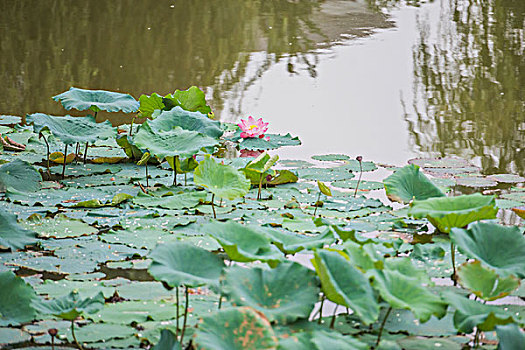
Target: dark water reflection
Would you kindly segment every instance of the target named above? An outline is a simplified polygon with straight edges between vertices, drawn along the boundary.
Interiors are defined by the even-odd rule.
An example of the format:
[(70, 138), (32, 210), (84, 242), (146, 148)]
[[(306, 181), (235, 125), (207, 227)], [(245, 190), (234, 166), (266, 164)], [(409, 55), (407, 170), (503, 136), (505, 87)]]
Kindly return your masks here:
[(414, 48), (414, 99), (408, 108), (406, 117), (413, 140), (420, 152), (442, 156), (454, 154), (470, 159), (477, 159), (486, 173), (525, 173), (525, 60), (523, 55), (525, 46), (525, 0), (471, 0), (467, 1), (443, 0), (440, 16), (443, 20), (436, 26), (421, 18), (418, 27), (420, 37)]

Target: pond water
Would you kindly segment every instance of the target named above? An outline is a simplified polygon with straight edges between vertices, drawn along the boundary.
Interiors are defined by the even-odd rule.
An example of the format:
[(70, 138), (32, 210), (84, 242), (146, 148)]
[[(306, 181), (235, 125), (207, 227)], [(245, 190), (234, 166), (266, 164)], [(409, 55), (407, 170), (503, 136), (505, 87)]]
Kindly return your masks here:
[[(0, 1), (0, 77), (0, 114), (22, 115), (37, 112), (61, 115), (65, 111), (49, 97), (66, 90), (71, 86), (127, 92), (136, 97), (154, 92), (164, 94), (196, 85), (205, 91), (217, 117), (230, 123), (251, 115), (270, 121), (270, 132), (289, 132), (302, 138), (303, 146), (279, 150), (284, 158), (306, 158), (314, 154), (337, 152), (402, 166), (410, 157), (457, 155), (471, 160), (487, 173), (525, 173), (525, 85), (524, 34), (525, 2), (521, 0), (441, 0), (405, 3), (393, 0), (319, 1), (249, 0), (103, 1), (26, 0), (19, 2)], [(112, 116), (114, 123), (127, 122), (130, 116)], [(109, 118), (101, 113), (98, 118)]]

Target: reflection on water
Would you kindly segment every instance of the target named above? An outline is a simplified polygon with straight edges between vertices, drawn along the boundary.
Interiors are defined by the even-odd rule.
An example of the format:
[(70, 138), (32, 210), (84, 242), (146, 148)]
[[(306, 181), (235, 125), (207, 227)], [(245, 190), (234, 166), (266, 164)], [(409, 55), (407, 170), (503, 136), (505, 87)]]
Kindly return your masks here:
[[(305, 67), (315, 76), (316, 49), (319, 45), (338, 38), (342, 32), (356, 36), (368, 33), (366, 28), (390, 26), (380, 14), (370, 12), (364, 17), (354, 16), (351, 24), (345, 9), (355, 7), (354, 2), (340, 1), (229, 0), (213, 1), (205, 0), (149, 1), (127, 0), (93, 0), (81, 2), (69, 0), (0, 1), (0, 51), (0, 74), (2, 81), (0, 88), (0, 114), (13, 114), (22, 115), (36, 111), (62, 115), (63, 109), (49, 98), (73, 86), (94, 89), (118, 90), (128, 92), (137, 97), (143, 93), (167, 93), (197, 85), (206, 91), (216, 114), (220, 115), (227, 90), (237, 96), (273, 64), (284, 56), (289, 61), (288, 71), (292, 73)], [(246, 72), (252, 52), (264, 52), (264, 58), (252, 72)]]
[(525, 46), (524, 36), (525, 0), (492, 0), (488, 1), (472, 0), (467, 1), (443, 0), (441, 6), (440, 21), (436, 26), (427, 18), (420, 18), (418, 28), (420, 35), (414, 50), (414, 97), (412, 106), (407, 106), (407, 120), (413, 142), (421, 152), (441, 156), (453, 154), (478, 161), (486, 173), (525, 173), (525, 63), (523, 53)]

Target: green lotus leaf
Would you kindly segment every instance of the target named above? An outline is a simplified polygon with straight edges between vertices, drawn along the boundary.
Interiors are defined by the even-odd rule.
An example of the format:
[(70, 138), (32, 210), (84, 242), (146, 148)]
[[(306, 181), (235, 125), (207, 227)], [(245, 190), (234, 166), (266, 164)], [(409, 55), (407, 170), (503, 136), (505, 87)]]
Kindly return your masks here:
[(102, 322), (128, 325), (134, 322), (141, 324), (149, 320), (160, 321), (164, 321), (172, 319), (175, 317), (176, 306), (175, 302), (169, 302), (161, 300), (140, 300), (136, 301), (126, 301), (115, 303), (106, 303), (103, 308), (94, 314), (88, 315), (88, 317), (96, 322)]
[(279, 166), (291, 168), (302, 168), (309, 167), (313, 166), (313, 164), (309, 162), (302, 160), (291, 160), (287, 159), (283, 160), (281, 158), (278, 163)]
[(525, 182), (525, 177), (513, 174), (496, 174), (486, 177), (488, 178), (495, 181), (503, 183), (516, 183)]
[(130, 138), (129, 140), (128, 135), (118, 135), (116, 139), (116, 143), (120, 146), (122, 147), (128, 157), (132, 159), (140, 159), (142, 156), (142, 151), (137, 147), (131, 143), (130, 142)]
[(457, 270), (458, 281), (464, 288), (468, 289), (481, 299), (489, 301), (498, 299), (508, 295), (519, 287), (520, 283), (519, 279), (512, 275), (505, 278), (500, 277), (494, 270), (483, 267), (480, 261), (475, 260), (471, 262), (467, 262), (461, 265)]
[(372, 286), (380, 293), (382, 298), (386, 301), (394, 308), (399, 308), (411, 310), (415, 316), (421, 322), (426, 322), (433, 315), (441, 319), (446, 313), (447, 304), (439, 297), (433, 294), (422, 286), (422, 282), (418, 278), (410, 277), (398, 271), (385, 269), (381, 270), (370, 271), (374, 279)]
[(333, 182), (332, 184), (334, 187), (350, 189), (355, 189), (359, 184), (359, 190), (378, 190), (383, 188), (383, 183), (377, 181), (373, 181), (363, 180), (359, 181), (354, 179), (352, 180), (341, 180)]
[(23, 192), (34, 192), (40, 190), (41, 186), (40, 181), (42, 181), (40, 173), (31, 165), (27, 162), (19, 159), (16, 159), (8, 163), (0, 165), (0, 190), (10, 188)]
[(176, 169), (177, 174), (183, 173), (187, 173), (192, 171), (198, 166), (198, 162), (192, 157), (189, 157), (182, 160), (180, 160), (180, 157), (166, 157), (166, 159), (171, 168), (172, 169)]
[(210, 156), (208, 155), (200, 162), (198, 167), (194, 170), (194, 181), (197, 186), (205, 187), (212, 193), (218, 197), (231, 200), (246, 195), (251, 188), (251, 184), (244, 174), (231, 166), (218, 163)]
[(0, 115), (0, 125), (13, 125), (21, 123), (22, 119), (22, 118), (18, 116), (6, 115)]
[(475, 221), (496, 218), (498, 210), (495, 206), (495, 200), (494, 196), (485, 196), (478, 193), (471, 195), (463, 195), (455, 197), (437, 197), (424, 200), (416, 200), (412, 202), (409, 210), (408, 215), (418, 218), (427, 218), (440, 232), (448, 233), (453, 227), (463, 227)]
[(521, 350), (525, 342), (525, 333), (517, 324), (513, 323), (512, 324), (502, 325), (496, 326), (496, 331), (498, 338), (499, 342), (498, 347), (499, 350)]
[(135, 146), (142, 150), (146, 150), (159, 159), (163, 159), (168, 156), (172, 156), (189, 157), (199, 152), (202, 148), (215, 146), (219, 143), (217, 140), (199, 132), (186, 130), (179, 127), (175, 127), (166, 131), (157, 131), (151, 128), (147, 120), (134, 136), (132, 141)]
[[(456, 350), (460, 350), (464, 348), (456, 341), (450, 339), (438, 337), (431, 337), (427, 338), (419, 337), (414, 337), (412, 336), (397, 340), (397, 343), (401, 346), (403, 350), (433, 350), (437, 349)], [(377, 349), (381, 350), (382, 348)]]
[(15, 325), (33, 320), (37, 314), (31, 304), (37, 297), (34, 289), (21, 278), (16, 276), (12, 271), (4, 271), (0, 273), (0, 326)]
[[(240, 145), (240, 149), (255, 150), (270, 150), (279, 148), (285, 146), (294, 146), (301, 145), (301, 142), (298, 137), (292, 137), (289, 133), (285, 135), (273, 134), (265, 134), (265, 138), (246, 138), (241, 140)], [(267, 137), (270, 140), (266, 140)]]
[(206, 201), (207, 193), (204, 191), (194, 191), (190, 192), (183, 192), (168, 196), (158, 197), (140, 193), (133, 199), (133, 203), (141, 206), (150, 208), (154, 207), (158, 207), (168, 209), (181, 209), (194, 208), (200, 203)]
[(98, 140), (113, 138), (117, 135), (116, 130), (108, 120), (102, 123), (96, 123), (94, 116), (78, 117), (66, 116), (58, 117), (40, 113), (36, 113), (26, 116), (26, 122), (33, 125), (33, 129), (36, 134), (46, 129), (62, 142), (68, 145), (79, 143), (83, 144), (88, 143), (94, 143)]
[(351, 179), (356, 176), (353, 173), (341, 167), (331, 168), (320, 168), (311, 167), (307, 168), (292, 169), (296, 172), (299, 178), (307, 180), (314, 180), (328, 182)]
[(279, 159), (280, 158), (276, 155), (274, 156), (270, 156), (266, 151), (261, 154), (256, 158), (248, 163), (244, 168), (249, 169), (257, 173), (262, 174), (268, 171)]
[(139, 102), (134, 99), (132, 95), (102, 90), (88, 90), (71, 87), (69, 90), (53, 97), (54, 100), (61, 103), (66, 110), (76, 109), (80, 111), (89, 109), (95, 112), (102, 110), (109, 112), (117, 112), (121, 111), (125, 113), (131, 113), (137, 111), (139, 108)]
[(332, 168), (335, 170), (341, 170), (355, 172), (359, 172), (361, 171), (366, 172), (373, 171), (377, 169), (377, 167), (374, 162), (370, 161), (362, 161), (360, 162), (355, 159), (350, 159), (352, 160), (347, 160), (344, 165), (338, 167)]
[(398, 170), (388, 177), (383, 181), (387, 196), (390, 200), (403, 203), (408, 203), (414, 199), (417, 200), (423, 200), (434, 197), (443, 197), (444, 195), (420, 170), (419, 166), (415, 165), (408, 165)]
[(5, 346), (5, 345), (21, 343), (28, 342), (32, 339), (32, 335), (20, 329), (14, 328), (0, 327), (0, 346)]
[(315, 155), (311, 157), (312, 159), (322, 161), (345, 161), (350, 160), (350, 157), (348, 155), (340, 154), (328, 154), (324, 155)]
[(153, 120), (147, 122), (154, 131), (168, 131), (178, 126), (186, 130), (195, 131), (217, 139), (222, 136), (223, 132), (219, 122), (211, 119), (199, 112), (192, 112), (185, 110), (180, 107), (176, 107), (168, 111), (164, 111)]
[(176, 337), (174, 333), (167, 329), (163, 329), (161, 332), (161, 337), (159, 341), (156, 345), (151, 348), (151, 350), (180, 350), (182, 345), (178, 342)]
[(379, 315), (379, 306), (376, 298), (368, 280), (365, 275), (353, 266), (347, 258), (345, 253), (340, 251), (320, 250), (314, 252), (314, 258), (312, 262), (321, 280), (323, 292), (328, 299), (337, 304), (351, 308), (362, 321), (367, 325), (376, 321)]
[(515, 226), (508, 227), (490, 223), (480, 223), (471, 224), (467, 229), (460, 229), (454, 228), (450, 233), (450, 237), (459, 250), (471, 258), (477, 259), (490, 268), (494, 269), (496, 273), (503, 277), (513, 274), (521, 278), (525, 278), (525, 239), (519, 227)]
[(477, 188), (484, 188), (493, 187), (497, 185), (497, 181), (486, 178), (482, 176), (478, 176), (467, 175), (463, 176), (458, 176), (456, 179), (456, 184), (460, 186), (470, 187)]
[(482, 331), (492, 331), (496, 325), (504, 325), (514, 322), (512, 313), (494, 305), (486, 305), (474, 300), (469, 299), (452, 291), (446, 291), (442, 293), (445, 300), (456, 310), (454, 316), (454, 324), (458, 331), (465, 333), (471, 333), (475, 327), (479, 328)]
[(211, 315), (203, 317), (202, 321), (196, 331), (194, 340), (198, 349), (209, 350), (273, 350), (277, 349), (278, 342), (270, 323), (264, 318), (260, 316), (252, 309), (248, 307), (242, 307), (238, 308), (232, 308), (219, 311)]
[(58, 238), (77, 237), (94, 234), (98, 232), (98, 230), (80, 220), (71, 219), (63, 215), (57, 215), (52, 218), (35, 219), (24, 222), (23, 226), (37, 233), (39, 237), (50, 238)]
[(296, 233), (280, 231), (275, 229), (267, 229), (263, 231), (274, 245), (285, 254), (294, 254), (305, 249), (309, 250), (315, 248), (322, 248), (323, 246), (332, 244), (335, 240), (335, 238), (331, 231), (328, 230), (323, 234), (312, 236), (307, 236), (303, 234), (296, 234)]
[(6, 211), (0, 207), (0, 247), (4, 248), (9, 248), (12, 250), (22, 249), (26, 246), (35, 244), (37, 241), (35, 232), (27, 230), (22, 227), (18, 224), (16, 215), (10, 213)]
[[(320, 326), (318, 329), (306, 329), (301, 331), (297, 331), (291, 328), (287, 328), (288, 332), (279, 335), (279, 345), (278, 350), (331, 350), (335, 349), (356, 350), (368, 350), (370, 347), (366, 344), (361, 342), (350, 335), (344, 335), (336, 331), (328, 329)], [(313, 323), (311, 323), (311, 327), (313, 328)]]
[(288, 170), (276, 170), (274, 175), (269, 181), (265, 178), (263, 178), (263, 185), (267, 184), (270, 185), (274, 186), (291, 183), (295, 183), (298, 181), (298, 177), (292, 172)]
[(150, 96), (146, 95), (140, 95), (139, 99), (140, 108), (139, 106), (140, 117), (150, 118), (155, 110), (162, 110), (165, 106), (162, 101), (162, 97), (156, 93), (154, 93)]
[(267, 262), (271, 264), (277, 264), (282, 258), (282, 253), (274, 246), (270, 244), (270, 240), (263, 231), (256, 226), (247, 226), (231, 221), (225, 223), (215, 222), (203, 225), (202, 231), (208, 233), (219, 242), (231, 260), (235, 261), (244, 262), (258, 261)]
[(310, 270), (297, 263), (288, 262), (281, 264), (273, 269), (257, 267), (248, 269), (244, 267), (236, 266), (230, 267), (226, 273), (226, 290), (233, 305), (249, 306), (263, 313), (270, 322), (276, 321), (283, 324), (291, 323), (298, 319), (308, 317), (318, 299), (318, 290), (315, 274)]
[(217, 256), (203, 249), (196, 247), (191, 244), (180, 242), (175, 242), (157, 246), (148, 256), (153, 260), (148, 271), (155, 279), (165, 282), (172, 287), (176, 287), (183, 285), (190, 287), (195, 287), (207, 285), (218, 288), (219, 281), (224, 265), (223, 261)]
[(164, 110), (170, 110), (175, 107), (178, 106), (185, 110), (193, 112), (199, 112), (205, 115), (211, 113), (211, 108), (207, 105), (204, 92), (197, 87), (193, 86), (188, 89), (182, 91), (177, 89), (173, 94), (169, 94), (164, 97), (162, 101), (165, 106)]
[(76, 318), (85, 313), (90, 314), (94, 313), (100, 310), (104, 305), (105, 300), (102, 292), (100, 292), (95, 296), (88, 297), (84, 299), (81, 299), (79, 293), (74, 290), (70, 294), (50, 300), (42, 300), (38, 299), (33, 301), (34, 308), (42, 315), (52, 315), (68, 321), (74, 321)]

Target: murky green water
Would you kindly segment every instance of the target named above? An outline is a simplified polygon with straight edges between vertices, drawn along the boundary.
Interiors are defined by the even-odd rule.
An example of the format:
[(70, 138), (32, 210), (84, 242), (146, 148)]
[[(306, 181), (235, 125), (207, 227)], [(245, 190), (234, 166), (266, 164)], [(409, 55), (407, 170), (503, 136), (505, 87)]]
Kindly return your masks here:
[[(525, 86), (524, 33), (525, 2), (521, 0), (437, 0), (417, 6), (397, 5), (397, 1), (379, 0), (336, 1), (232, 0), (111, 1), (93, 0), (84, 2), (59, 0), (13, 2), (0, 0), (0, 114), (20, 115), (36, 112), (64, 114), (63, 108), (49, 98), (73, 86), (129, 92), (137, 98), (144, 93), (166, 93), (196, 85), (205, 90), (216, 114), (223, 120), (232, 121), (251, 115), (269, 120), (271, 132), (291, 132), (301, 137), (304, 146), (279, 152), (285, 157), (302, 158), (318, 153), (339, 152), (390, 163), (403, 164), (408, 158), (419, 155), (456, 155), (471, 159), (486, 172), (504, 172), (525, 173)], [(117, 116), (115, 122), (127, 121), (125, 116)]]

